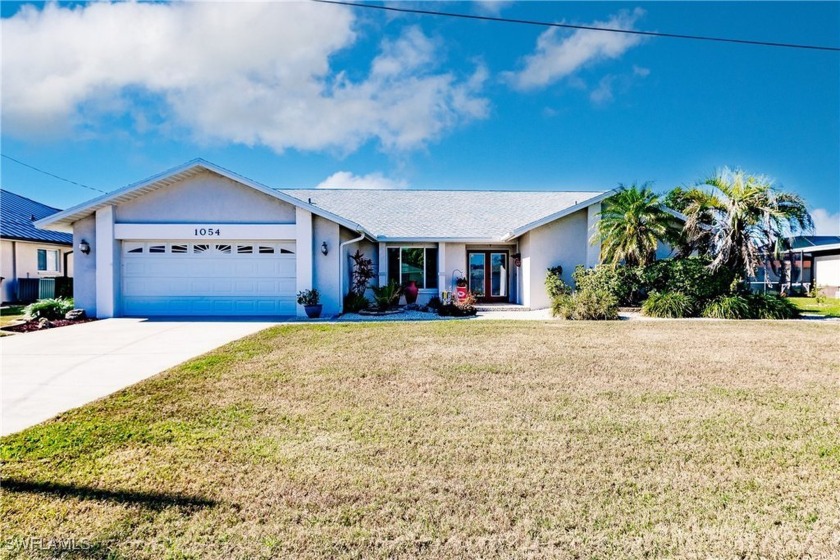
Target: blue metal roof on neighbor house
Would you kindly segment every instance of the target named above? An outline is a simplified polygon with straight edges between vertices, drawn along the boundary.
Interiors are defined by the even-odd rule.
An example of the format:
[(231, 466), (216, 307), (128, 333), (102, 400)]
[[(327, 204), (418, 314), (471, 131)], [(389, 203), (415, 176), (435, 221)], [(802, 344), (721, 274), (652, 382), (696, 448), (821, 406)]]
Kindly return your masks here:
[(36, 241), (72, 245), (72, 234), (39, 229), (34, 226), (33, 220), (41, 219), (59, 212), (59, 210), (0, 188), (0, 238), (7, 239)]
[(833, 245), (840, 244), (840, 236), (798, 236), (790, 238), (791, 248), (794, 250), (807, 249), (829, 245)]

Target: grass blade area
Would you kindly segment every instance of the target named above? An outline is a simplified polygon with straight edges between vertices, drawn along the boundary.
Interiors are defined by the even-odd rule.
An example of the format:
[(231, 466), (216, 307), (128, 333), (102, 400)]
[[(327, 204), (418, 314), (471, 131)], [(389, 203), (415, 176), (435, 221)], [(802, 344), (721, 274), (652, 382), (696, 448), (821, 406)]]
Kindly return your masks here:
[(114, 395), (2, 440), (3, 479), (0, 527), (7, 557), (182, 558), (232, 558), (697, 557), (830, 557), (837, 554), (840, 529), (840, 421), (838, 395), (840, 326), (807, 322), (483, 322), (448, 322), (280, 326), (243, 339)]
[(816, 298), (806, 297), (790, 297), (789, 299), (803, 312), (817, 314), (828, 317), (836, 317), (840, 318), (840, 298), (826, 298), (824, 302), (818, 303)]

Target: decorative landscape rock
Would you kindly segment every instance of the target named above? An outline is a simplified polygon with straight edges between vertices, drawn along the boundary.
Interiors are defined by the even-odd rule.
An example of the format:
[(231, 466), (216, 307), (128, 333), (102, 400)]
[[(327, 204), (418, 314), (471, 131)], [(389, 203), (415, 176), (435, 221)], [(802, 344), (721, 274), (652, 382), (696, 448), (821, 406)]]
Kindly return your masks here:
[(42, 318), (38, 320), (38, 328), (41, 329), (48, 329), (53, 327), (52, 323), (47, 319), (46, 318)]
[(65, 319), (75, 321), (79, 320), (86, 319), (86, 313), (84, 309), (75, 309), (68, 311), (65, 315)]

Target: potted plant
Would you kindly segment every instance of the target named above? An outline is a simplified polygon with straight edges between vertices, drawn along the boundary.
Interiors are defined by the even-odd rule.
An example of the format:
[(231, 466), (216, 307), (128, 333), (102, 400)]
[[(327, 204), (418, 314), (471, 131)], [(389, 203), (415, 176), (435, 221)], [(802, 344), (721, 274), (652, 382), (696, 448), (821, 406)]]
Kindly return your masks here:
[(297, 304), (304, 306), (305, 311), (308, 318), (316, 318), (320, 317), (322, 310), (322, 306), (320, 303), (320, 295), (316, 289), (311, 289), (298, 292), (297, 297)]
[(455, 282), (456, 286), (456, 292), (458, 300), (465, 300), (468, 294), (468, 283), (466, 278), (462, 277), (458, 277)]
[(415, 280), (410, 280), (407, 285), (403, 289), (403, 293), (406, 299), (406, 303), (410, 305), (415, 303), (417, 299), (419, 293), (419, 289)]

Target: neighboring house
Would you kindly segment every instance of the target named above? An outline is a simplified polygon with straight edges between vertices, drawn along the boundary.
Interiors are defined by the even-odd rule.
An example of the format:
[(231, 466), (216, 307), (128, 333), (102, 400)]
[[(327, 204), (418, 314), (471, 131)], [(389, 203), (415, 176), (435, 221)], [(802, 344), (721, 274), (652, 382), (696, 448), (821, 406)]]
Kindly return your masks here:
[(808, 291), (814, 282), (828, 297), (840, 297), (840, 236), (798, 236), (788, 239), (789, 250), (783, 252), (781, 259), (767, 258), (763, 267), (757, 271), (757, 276), (751, 279), (753, 290), (760, 290), (769, 287), (774, 289), (779, 287), (780, 277), (784, 276), (783, 287), (788, 290), (799, 288)]
[(72, 234), (40, 229), (34, 225), (34, 221), (46, 218), (60, 211), (59, 210), (0, 188), (0, 276), (3, 277), (0, 296), (3, 302), (18, 301), (19, 279), (31, 278), (36, 279), (63, 276), (72, 277)]
[(73, 233), (73, 245), (88, 244), (92, 251), (76, 259), (75, 305), (98, 317), (174, 315), (303, 315), (303, 309), (295, 303), (295, 292), (314, 287), (320, 292), (325, 314), (338, 313), (348, 290), (351, 266), (349, 256), (358, 249), (372, 259), (379, 273), (374, 283), (417, 281), (421, 303), (453, 287), (456, 276), (467, 276), (471, 290), (484, 301), (517, 303), (535, 309), (550, 305), (544, 287), (546, 268), (562, 264), (567, 283), (576, 265), (594, 266), (599, 260), (600, 245), (589, 243), (602, 202), (613, 191), (551, 192), (483, 191), (272, 189), (202, 160), (198, 160), (37, 221), (37, 227)]

